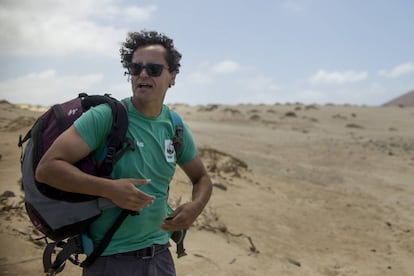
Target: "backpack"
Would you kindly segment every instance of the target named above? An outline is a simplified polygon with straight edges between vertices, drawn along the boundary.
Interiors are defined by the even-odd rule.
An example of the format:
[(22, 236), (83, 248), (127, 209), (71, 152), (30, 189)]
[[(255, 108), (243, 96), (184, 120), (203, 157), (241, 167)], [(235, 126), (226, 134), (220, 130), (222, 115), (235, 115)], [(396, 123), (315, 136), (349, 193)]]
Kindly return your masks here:
[[(87, 173), (102, 177), (109, 177), (115, 164), (127, 150), (135, 150), (135, 143), (126, 137), (128, 122), (127, 110), (122, 103), (108, 95), (88, 95), (82, 92), (78, 97), (64, 103), (54, 105), (36, 120), (34, 124), (24, 137), (20, 136), (18, 145), (22, 150), (21, 162), (22, 174), (22, 186), (25, 196), (25, 205), (28, 216), (36, 229), (55, 242), (48, 242), (43, 254), (43, 261), (44, 271), (49, 275), (55, 275), (63, 270), (66, 260), (83, 267), (91, 265), (96, 258), (100, 256), (108, 245), (113, 235), (128, 215), (136, 215), (140, 213), (127, 210), (123, 210), (110, 229), (108, 229), (102, 241), (95, 248), (92, 242), (85, 234), (90, 224), (99, 217), (103, 210), (115, 206), (108, 199), (87, 195), (62, 191), (35, 180), (35, 170), (41, 158), (57, 137), (73, 124), (75, 120), (92, 107), (102, 104), (108, 104), (112, 111), (113, 118), (112, 127), (108, 137), (102, 158), (96, 162), (93, 152), (89, 155), (75, 164), (78, 168)], [(183, 124), (179, 115), (171, 111), (176, 134), (173, 143), (178, 157), (182, 140)], [(177, 255), (182, 256), (186, 255), (183, 245), (183, 240), (187, 231), (183, 230), (172, 233), (171, 237), (177, 244)], [(57, 247), (62, 248), (52, 263), (52, 255)], [(78, 258), (78, 254), (87, 254), (86, 259), (81, 263)], [(22, 145), (28, 142), (24, 150)]]

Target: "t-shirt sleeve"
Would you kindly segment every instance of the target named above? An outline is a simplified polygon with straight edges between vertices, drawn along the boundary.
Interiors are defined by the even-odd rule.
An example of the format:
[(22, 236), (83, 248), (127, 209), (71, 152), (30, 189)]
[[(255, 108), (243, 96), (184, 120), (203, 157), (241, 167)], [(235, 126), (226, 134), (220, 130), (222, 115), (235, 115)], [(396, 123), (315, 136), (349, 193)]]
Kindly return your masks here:
[(103, 104), (93, 107), (86, 112), (74, 122), (74, 125), (80, 135), (83, 139), (88, 145), (91, 151), (95, 151), (98, 149), (102, 148), (110, 131), (112, 123), (112, 112), (108, 104)]
[(183, 139), (181, 147), (181, 153), (179, 154), (179, 158), (177, 163), (180, 165), (184, 165), (192, 160), (197, 156), (198, 152), (195, 142), (194, 136), (193, 136), (192, 132), (187, 123), (184, 122), (183, 125), (184, 129), (183, 130)]

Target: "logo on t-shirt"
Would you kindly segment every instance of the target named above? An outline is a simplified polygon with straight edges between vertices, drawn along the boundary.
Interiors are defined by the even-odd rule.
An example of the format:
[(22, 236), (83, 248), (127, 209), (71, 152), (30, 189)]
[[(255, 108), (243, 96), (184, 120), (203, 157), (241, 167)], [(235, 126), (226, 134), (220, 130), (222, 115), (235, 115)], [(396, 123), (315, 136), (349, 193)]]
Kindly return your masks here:
[(138, 147), (143, 148), (144, 147), (144, 143), (140, 141), (137, 140), (136, 143)]
[(173, 145), (173, 141), (169, 139), (166, 139), (165, 142), (165, 155), (167, 162), (171, 163), (174, 162), (175, 162), (175, 149)]

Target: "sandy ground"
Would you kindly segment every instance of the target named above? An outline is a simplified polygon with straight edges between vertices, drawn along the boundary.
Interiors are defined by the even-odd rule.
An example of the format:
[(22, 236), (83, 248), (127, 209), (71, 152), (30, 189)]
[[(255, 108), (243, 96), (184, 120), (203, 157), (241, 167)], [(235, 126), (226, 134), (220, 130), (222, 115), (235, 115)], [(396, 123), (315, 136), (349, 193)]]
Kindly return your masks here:
[[(177, 275), (311, 275), (344, 276), (352, 275), (375, 276), (380, 275), (411, 276), (414, 272), (414, 108), (317, 105), (292, 104), (288, 105), (248, 105), (230, 106), (218, 105), (200, 106), (172, 105), (191, 126), (200, 149), (201, 154), (214, 182), (214, 192), (208, 207), (190, 230), (186, 240), (187, 256), (176, 260)], [(22, 193), (19, 186), (20, 172), (20, 150), (17, 146), (18, 134), (24, 134), (40, 112), (2, 102), (0, 106), (0, 194), (6, 193), (1, 197), (0, 214), (0, 275), (42, 275), (41, 259), (43, 244), (35, 240), (39, 236), (28, 221), (22, 202)], [(172, 204), (190, 200), (191, 185), (182, 172), (178, 169), (170, 190)], [(61, 275), (81, 275), (80, 269), (69, 263)]]

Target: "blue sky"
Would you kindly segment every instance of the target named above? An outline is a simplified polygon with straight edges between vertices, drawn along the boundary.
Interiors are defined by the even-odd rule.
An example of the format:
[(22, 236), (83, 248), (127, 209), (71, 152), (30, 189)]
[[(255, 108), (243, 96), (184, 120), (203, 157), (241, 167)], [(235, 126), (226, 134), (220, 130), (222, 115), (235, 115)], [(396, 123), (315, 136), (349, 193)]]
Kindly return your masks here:
[(132, 94), (128, 80), (120, 63), (119, 48), (128, 31), (157, 30), (173, 38), (178, 49), (183, 55), (181, 71), (176, 80), (176, 85), (167, 92), (166, 103), (208, 104), (213, 103), (229, 104), (250, 103), (264, 103), (268, 104), (292, 102), (327, 104), (378, 105), (414, 89), (414, 0), (313, 0), (235, 1), (231, 0), (187, 1), (68, 0), (2, 0), (0, 4), (0, 99), (5, 99), (13, 103), (26, 103), (48, 105), (73, 98), (79, 92), (100, 93), (109, 92), (119, 99)]

